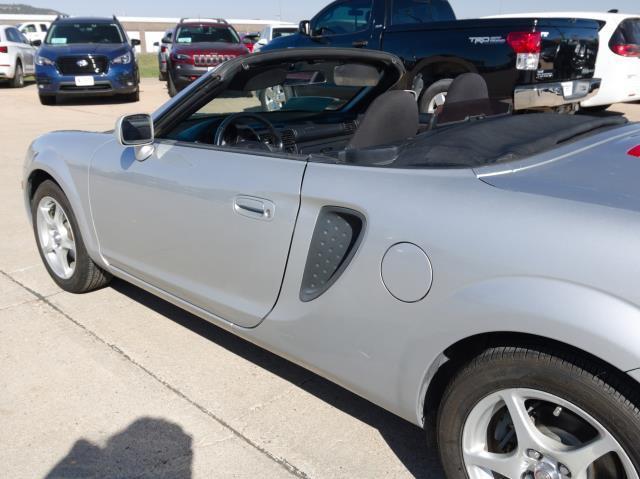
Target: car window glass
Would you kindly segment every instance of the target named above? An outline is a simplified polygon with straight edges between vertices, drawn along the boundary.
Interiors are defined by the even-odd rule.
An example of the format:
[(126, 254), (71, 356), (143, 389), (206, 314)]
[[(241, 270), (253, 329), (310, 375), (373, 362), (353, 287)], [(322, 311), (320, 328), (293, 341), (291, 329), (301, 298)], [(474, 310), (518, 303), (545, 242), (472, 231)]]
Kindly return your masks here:
[(339, 3), (330, 7), (324, 11), (315, 19), (313, 27), (314, 33), (318, 35), (335, 35), (355, 33), (366, 29), (371, 19), (372, 3), (370, 0), (358, 0), (343, 3)]
[(35, 25), (31, 24), (27, 25), (25, 25), (22, 29), (23, 32), (26, 33), (36, 33), (36, 29)]
[(43, 32), (47, 32), (48, 30), (48, 26), (45, 24), (40, 24), (41, 31)]
[(296, 28), (274, 28), (273, 31), (273, 39), (277, 38), (291, 35), (295, 33), (297, 33), (298, 29)]
[(31, 44), (31, 43), (25, 35), (21, 33), (18, 34), (20, 34), (21, 42), (27, 44)]
[(201, 43), (209, 42), (216, 43), (231, 43), (233, 44), (241, 42), (235, 31), (232, 28), (207, 25), (184, 25), (179, 28), (176, 38), (176, 43), (182, 44)]
[(18, 43), (22, 43), (22, 41), (20, 33), (17, 29), (13, 28), (7, 28), (6, 33), (8, 41)]
[(404, 24), (427, 23), (431, 22), (453, 20), (455, 16), (449, 2), (440, 0), (393, 0), (391, 10), (391, 22), (393, 25)]
[(124, 43), (124, 38), (118, 25), (114, 23), (60, 23), (52, 26), (44, 43), (56, 45), (65, 44), (96, 43), (100, 44), (119, 43)]
[(640, 45), (640, 19), (628, 19), (622, 22), (614, 34), (614, 41), (619, 44), (629, 44)]

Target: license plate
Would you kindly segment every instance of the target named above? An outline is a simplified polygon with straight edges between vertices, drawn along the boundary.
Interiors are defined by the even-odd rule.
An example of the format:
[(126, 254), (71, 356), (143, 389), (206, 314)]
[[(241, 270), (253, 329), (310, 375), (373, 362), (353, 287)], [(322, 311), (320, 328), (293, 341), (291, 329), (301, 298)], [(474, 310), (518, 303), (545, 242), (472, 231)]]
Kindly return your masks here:
[(75, 78), (75, 82), (76, 86), (93, 86), (95, 85), (95, 81), (93, 77), (91, 76), (76, 76)]
[(563, 93), (564, 97), (571, 97), (573, 94), (573, 89), (574, 85), (573, 82), (564, 82), (566, 83), (562, 83)]

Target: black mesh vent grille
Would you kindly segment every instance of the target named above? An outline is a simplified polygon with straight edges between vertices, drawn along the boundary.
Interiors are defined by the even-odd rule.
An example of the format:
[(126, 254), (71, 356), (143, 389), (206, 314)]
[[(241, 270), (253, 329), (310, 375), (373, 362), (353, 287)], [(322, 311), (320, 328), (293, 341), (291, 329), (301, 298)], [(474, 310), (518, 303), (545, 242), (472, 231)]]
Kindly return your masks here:
[(325, 207), (320, 212), (311, 242), (300, 293), (301, 300), (305, 302), (311, 301), (317, 298), (327, 291), (346, 269), (357, 249), (364, 227), (364, 220), (361, 214), (355, 211), (336, 207)]
[(282, 138), (284, 151), (290, 153), (296, 153), (297, 149), (295, 133), (293, 130), (284, 130), (282, 133)]

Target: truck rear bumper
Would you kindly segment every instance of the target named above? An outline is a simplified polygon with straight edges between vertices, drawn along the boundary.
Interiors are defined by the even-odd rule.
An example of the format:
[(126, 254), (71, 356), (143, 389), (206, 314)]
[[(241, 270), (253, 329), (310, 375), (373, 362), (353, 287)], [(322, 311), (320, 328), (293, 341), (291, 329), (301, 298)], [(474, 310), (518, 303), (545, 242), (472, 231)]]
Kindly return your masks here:
[(596, 95), (600, 89), (601, 83), (600, 79), (573, 80), (572, 81), (521, 86), (516, 88), (514, 94), (514, 109), (519, 110), (538, 109), (559, 107), (564, 105), (586, 101)]

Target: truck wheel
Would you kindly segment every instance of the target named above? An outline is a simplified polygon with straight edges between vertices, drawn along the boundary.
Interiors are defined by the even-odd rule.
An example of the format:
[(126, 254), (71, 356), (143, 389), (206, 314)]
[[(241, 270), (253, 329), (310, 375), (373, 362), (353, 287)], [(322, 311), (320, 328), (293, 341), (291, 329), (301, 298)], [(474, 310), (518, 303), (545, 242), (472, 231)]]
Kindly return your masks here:
[(431, 84), (423, 93), (419, 101), (419, 108), (421, 113), (427, 113), (431, 114), (435, 113), (436, 109), (445, 103), (447, 93), (454, 79), (443, 79)]
[(94, 263), (87, 252), (74, 214), (66, 196), (57, 184), (47, 179), (37, 189), (31, 203), (32, 220), (36, 240), (41, 258), (49, 274), (59, 287), (68, 292), (75, 293), (86, 293), (106, 286), (111, 280), (112, 276)]
[(20, 88), (24, 87), (24, 73), (22, 65), (19, 60), (16, 64), (14, 75), (13, 79), (12, 79), (10, 84), (12, 88)]
[(52, 106), (56, 104), (57, 100), (55, 95), (39, 95), (39, 99), (41, 104), (47, 106)]
[(176, 96), (178, 92), (174, 82), (170, 73), (167, 73), (167, 87), (169, 95), (172, 98)]
[(470, 362), (453, 379), (444, 395), (438, 416), (438, 439), (441, 458), (447, 477), (468, 479), (491, 478), (559, 478), (628, 479), (637, 478), (640, 471), (640, 402), (632, 380), (622, 373), (618, 374), (605, 365), (571, 353), (555, 353), (552, 349), (500, 347), (488, 349)]

